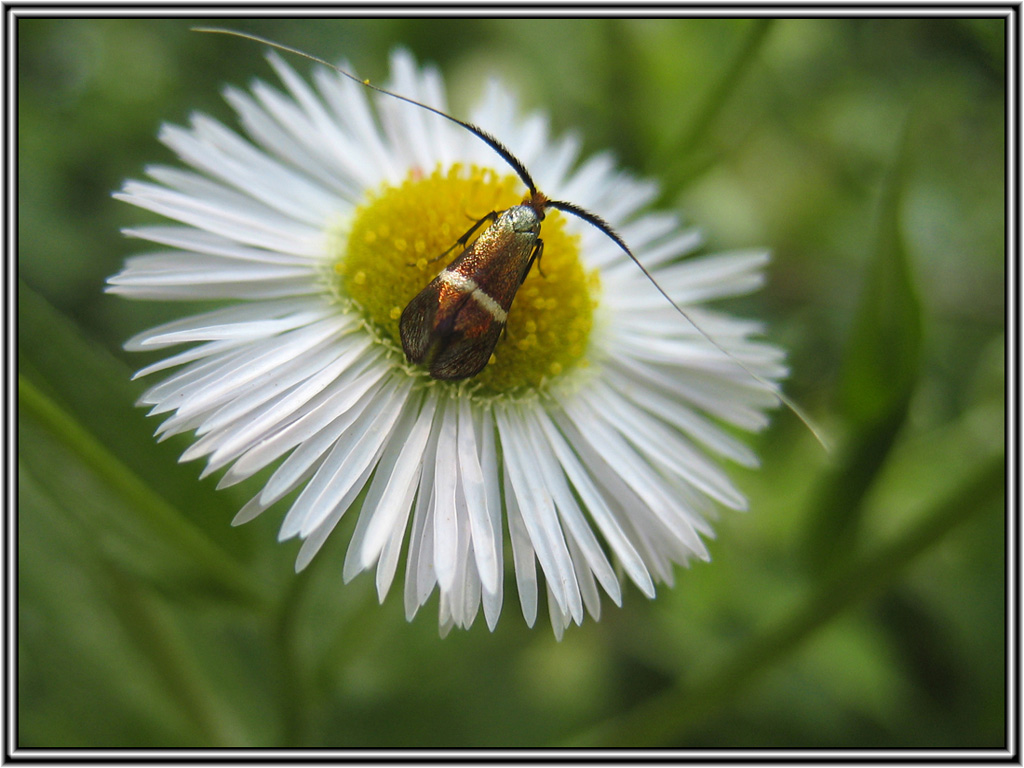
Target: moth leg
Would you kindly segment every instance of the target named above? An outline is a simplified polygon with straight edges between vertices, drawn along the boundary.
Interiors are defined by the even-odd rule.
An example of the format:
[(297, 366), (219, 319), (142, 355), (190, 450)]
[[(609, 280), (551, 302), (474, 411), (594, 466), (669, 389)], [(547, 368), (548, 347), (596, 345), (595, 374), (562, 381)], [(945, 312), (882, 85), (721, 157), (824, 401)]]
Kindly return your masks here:
[(444, 258), (458, 247), (465, 247), (468, 241), (480, 226), (485, 222), (494, 222), (498, 215), (498, 211), (492, 211), (474, 223), (466, 233), (453, 243), (453, 245), (436, 257), (427, 262), (432, 263), (440, 260)]
[(544, 278), (547, 278), (541, 267), (541, 258), (544, 248), (544, 244), (542, 239), (538, 238), (535, 244), (529, 260), (521, 278), (521, 285), (525, 280), (533, 264), (536, 261), (539, 274)]

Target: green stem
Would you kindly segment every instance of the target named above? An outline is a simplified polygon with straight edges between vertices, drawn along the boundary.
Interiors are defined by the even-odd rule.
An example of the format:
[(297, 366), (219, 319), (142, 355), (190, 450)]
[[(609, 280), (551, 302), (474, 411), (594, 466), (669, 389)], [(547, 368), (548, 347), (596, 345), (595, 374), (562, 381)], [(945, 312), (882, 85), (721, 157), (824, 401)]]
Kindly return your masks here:
[(276, 613), (273, 629), (273, 635), (280, 664), (279, 672), (280, 680), (277, 701), (280, 706), (282, 745), (286, 747), (304, 747), (308, 732), (311, 689), (307, 670), (302, 661), (297, 633), (302, 626), (299, 609), (309, 586), (312, 569), (308, 567), (292, 579)]
[[(166, 609), (166, 603), (141, 583), (138, 578), (111, 559), (99, 539), (81, 518), (70, 517), (65, 535), (82, 543), (76, 554), (80, 573), (94, 588), (111, 614), (93, 612), (93, 620), (103, 622), (110, 649), (123, 650), (121, 643), (126, 640), (135, 653), (95, 657), (90, 661), (107, 661), (111, 688), (136, 688), (152, 674), (161, 702), (175, 706), (182, 722), (192, 729), (186, 736), (189, 746), (227, 747), (246, 743), (237, 720), (211, 688), (195, 658), (194, 651)], [(40, 477), (30, 465), (19, 468), (19, 482), (41, 504), (54, 508), (61, 505), (44, 477)], [(180, 738), (178, 722), (160, 719), (170, 744)], [(72, 643), (75, 649), (87, 653), (86, 649)], [(136, 657), (146, 665), (139, 667)], [(71, 630), (72, 638), (79, 634)], [(68, 564), (61, 560), (62, 569)]]
[(191, 555), (196, 565), (228, 594), (252, 606), (264, 603), (264, 596), (252, 586), (249, 574), (224, 551), (202, 535), (115, 457), (71, 416), (27, 379), (19, 375), (19, 414), (32, 416), (120, 495), (168, 541)]
[(749, 65), (753, 60), (765, 39), (773, 21), (772, 19), (757, 19), (752, 22), (752, 26), (740, 49), (718, 81), (706, 94), (700, 109), (695, 112), (696, 116), (689, 129), (676, 144), (677, 150), (681, 155), (690, 155), (718, 117)]
[(669, 170), (662, 178), (661, 201), (671, 201), (684, 188), (721, 158), (724, 149), (703, 142), (707, 134), (718, 118), (749, 66), (753, 62), (771, 27), (772, 19), (759, 19), (753, 21), (748, 33), (740, 48), (718, 80), (704, 94), (700, 107), (694, 111), (694, 119), (674, 138), (670, 138), (658, 149), (658, 154), (663, 157)]
[(112, 589), (116, 590), (119, 599), (111, 602), (119, 609), (122, 620), (138, 647), (148, 659), (168, 696), (173, 700), (210, 747), (236, 747), (245, 745), (242, 730), (234, 717), (210, 688), (181, 634), (180, 630), (159, 607), (154, 596), (141, 589), (136, 580), (104, 560), (104, 570)]
[(750, 642), (726, 663), (703, 680), (685, 688), (676, 686), (623, 715), (604, 722), (575, 738), (571, 746), (594, 747), (656, 746), (679, 741), (685, 734), (770, 667), (794, 652), (806, 640), (852, 605), (885, 587), (904, 569), (956, 527), (988, 507), (1002, 491), (1005, 479), (1005, 457), (1001, 454), (986, 463), (965, 483), (898, 538), (840, 569), (824, 581), (793, 614)]

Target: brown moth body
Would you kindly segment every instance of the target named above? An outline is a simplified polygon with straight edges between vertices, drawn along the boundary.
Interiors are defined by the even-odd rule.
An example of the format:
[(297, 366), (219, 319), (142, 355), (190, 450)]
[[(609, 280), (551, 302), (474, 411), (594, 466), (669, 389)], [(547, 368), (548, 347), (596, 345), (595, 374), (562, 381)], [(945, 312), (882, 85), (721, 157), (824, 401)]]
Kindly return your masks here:
[(404, 351), (410, 362), (425, 366), (434, 379), (457, 380), (472, 377), (485, 367), (505, 326), (509, 310), (516, 293), (544, 246), (539, 234), (544, 214), (544, 199), (538, 193), (517, 206), (483, 217), (458, 243), (463, 245), (478, 227), (489, 220), (494, 222), (407, 305), (400, 318), (400, 335)]

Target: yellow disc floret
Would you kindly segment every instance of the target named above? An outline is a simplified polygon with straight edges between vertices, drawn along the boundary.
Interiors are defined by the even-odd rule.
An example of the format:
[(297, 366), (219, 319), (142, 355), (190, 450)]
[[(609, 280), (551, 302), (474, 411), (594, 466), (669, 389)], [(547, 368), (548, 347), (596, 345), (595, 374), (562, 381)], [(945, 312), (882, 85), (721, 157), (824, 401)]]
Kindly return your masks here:
[[(399, 319), (405, 306), (462, 251), (455, 243), (480, 217), (522, 203), (521, 185), (515, 176), (500, 176), (488, 169), (454, 167), (425, 176), (414, 173), (399, 186), (386, 186), (357, 209), (344, 238), (339, 238), (339, 254), (335, 263), (336, 291), (364, 315), (381, 342), (400, 353)], [(596, 270), (588, 274), (579, 257), (579, 237), (567, 234), (562, 213), (550, 209), (540, 230), (544, 248), (539, 264), (534, 265), (510, 307), (505, 333), (498, 342), (487, 366), (470, 381), (480, 393), (513, 396), (531, 393), (586, 362), (585, 357), (599, 285)]]

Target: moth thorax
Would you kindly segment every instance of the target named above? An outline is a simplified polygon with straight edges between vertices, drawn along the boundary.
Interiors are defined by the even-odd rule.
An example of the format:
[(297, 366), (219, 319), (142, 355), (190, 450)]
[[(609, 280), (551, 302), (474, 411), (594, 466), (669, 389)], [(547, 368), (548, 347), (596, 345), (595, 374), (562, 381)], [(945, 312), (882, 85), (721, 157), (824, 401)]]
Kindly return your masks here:
[(514, 231), (518, 233), (531, 233), (537, 236), (540, 232), (541, 220), (541, 216), (530, 206), (524, 204), (522, 205), (514, 206), (506, 211), (504, 215), (507, 217)]

